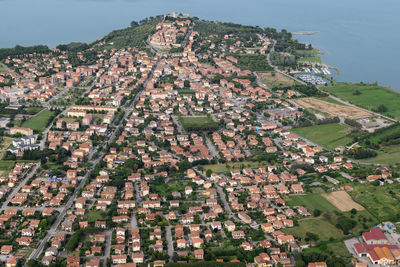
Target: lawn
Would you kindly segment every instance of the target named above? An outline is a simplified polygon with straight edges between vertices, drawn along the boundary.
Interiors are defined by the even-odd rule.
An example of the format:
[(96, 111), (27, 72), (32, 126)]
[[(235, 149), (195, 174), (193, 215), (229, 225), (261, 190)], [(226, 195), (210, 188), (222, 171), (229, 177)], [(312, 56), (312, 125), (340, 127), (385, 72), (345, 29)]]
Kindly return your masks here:
[(178, 93), (181, 95), (186, 95), (184, 94), (188, 95), (189, 94), (194, 95), (195, 93), (195, 91), (190, 89), (182, 89), (178, 90)]
[(174, 180), (167, 183), (157, 184), (153, 185), (153, 187), (154, 191), (158, 193), (162, 196), (170, 196), (172, 192), (179, 191), (181, 192), (184, 191), (186, 185), (181, 182), (181, 181)]
[(5, 72), (6, 72), (5, 68), (0, 64), (0, 73)]
[(46, 127), (48, 123), (49, 118), (54, 114), (54, 112), (49, 110), (44, 110), (37, 115), (30, 118), (21, 125), (23, 127), (31, 128), (33, 130), (39, 131), (39, 132), (43, 131)]
[(268, 162), (256, 162), (248, 161), (244, 161), (242, 162), (237, 162), (226, 164), (216, 164), (204, 165), (203, 168), (205, 171), (209, 169), (216, 173), (223, 173), (230, 172), (231, 169), (235, 169), (252, 168), (256, 168), (268, 166)]
[(333, 123), (329, 124), (316, 125), (307, 127), (295, 128), (291, 130), (301, 136), (329, 149), (333, 149), (339, 146), (345, 145), (353, 141), (353, 139), (347, 135), (352, 131), (352, 127), (345, 125), (337, 123)]
[(183, 128), (187, 131), (192, 131), (211, 130), (217, 130), (219, 125), (219, 123), (218, 122), (214, 122), (211, 116), (201, 116), (197, 117), (179, 117), (179, 119), (181, 123)]
[(104, 220), (106, 218), (105, 213), (106, 212), (95, 210), (90, 210), (89, 212), (85, 214), (86, 220), (90, 221), (88, 222), (90, 223), (94, 222), (98, 220)]
[[(367, 109), (377, 111), (379, 106), (383, 105), (388, 109), (383, 114), (391, 116), (397, 119), (400, 119), (400, 93), (394, 91), (389, 88), (381, 87), (383, 86), (361, 84), (343, 83), (334, 84), (336, 85), (320, 87), (321, 89), (330, 93), (340, 98)], [(355, 94), (356, 90), (359, 94)]]
[(259, 73), (262, 82), (270, 88), (280, 88), (292, 86), (299, 84), (296, 81), (278, 72), (273, 71), (269, 71), (271, 72)]

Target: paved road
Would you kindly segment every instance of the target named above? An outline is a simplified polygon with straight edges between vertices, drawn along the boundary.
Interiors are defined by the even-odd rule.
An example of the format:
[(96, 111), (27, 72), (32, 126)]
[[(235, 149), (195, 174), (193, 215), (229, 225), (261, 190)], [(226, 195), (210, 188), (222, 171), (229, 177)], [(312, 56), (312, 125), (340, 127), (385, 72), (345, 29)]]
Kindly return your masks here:
[(174, 123), (177, 127), (177, 129), (180, 134), (184, 134), (185, 132), (182, 126), (177, 117), (178, 116), (173, 115), (171, 116)]
[(3, 203), (0, 210), (0, 213), (4, 211), (7, 207), (9, 203), (13, 198), (27, 182), (36, 172), (40, 165), (40, 163), (37, 163), (29, 172), (18, 186), (14, 188), (7, 198)]
[(215, 158), (220, 159), (220, 155), (217, 150), (213, 143), (211, 141), (208, 137), (207, 135), (205, 138), (206, 144), (213, 158)]
[(111, 244), (112, 234), (112, 230), (108, 230), (104, 232), (106, 239), (106, 245), (104, 257), (102, 257), (103, 261), (103, 266), (106, 267), (108, 257), (109, 258), (110, 258), (111, 250)]
[(173, 226), (169, 225), (167, 226), (166, 227), (166, 239), (168, 243), (168, 249), (169, 261), (172, 262), (172, 260), (174, 252), (173, 242), (172, 238), (171, 227)]

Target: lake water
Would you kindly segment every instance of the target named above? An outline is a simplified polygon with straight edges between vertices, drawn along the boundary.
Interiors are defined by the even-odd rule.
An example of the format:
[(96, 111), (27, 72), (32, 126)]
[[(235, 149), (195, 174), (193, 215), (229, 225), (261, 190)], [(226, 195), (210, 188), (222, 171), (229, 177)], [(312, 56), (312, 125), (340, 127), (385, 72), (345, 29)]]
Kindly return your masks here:
[(377, 81), (400, 91), (400, 76), (397, 72), (400, 59), (400, 14), (400, 0), (337, 0), (333, 1), (315, 0), (199, 0), (33, 0), (0, 0), (0, 47), (12, 47), (17, 44), (23, 45), (46, 44), (53, 48), (60, 43), (68, 43), (74, 41), (90, 42), (103, 36), (110, 31), (128, 26), (131, 20), (139, 20), (146, 17), (177, 11), (201, 18), (211, 20), (227, 21), (245, 24), (274, 27), (280, 29), (284, 28), (290, 31), (319, 31), (320, 33), (310, 36), (297, 36), (300, 40), (311, 43), (325, 53), (322, 57), (324, 63), (337, 67), (341, 70), (340, 81), (369, 82)]

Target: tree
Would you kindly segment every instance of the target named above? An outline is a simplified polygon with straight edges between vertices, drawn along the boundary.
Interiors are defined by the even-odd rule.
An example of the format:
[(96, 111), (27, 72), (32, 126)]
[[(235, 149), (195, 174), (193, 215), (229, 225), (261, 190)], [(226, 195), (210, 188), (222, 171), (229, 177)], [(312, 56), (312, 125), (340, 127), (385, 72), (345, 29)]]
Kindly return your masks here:
[(321, 215), (321, 211), (319, 209), (315, 209), (313, 213), (314, 217), (319, 217)]
[(388, 111), (388, 108), (383, 104), (382, 104), (378, 106), (378, 112), (379, 112), (383, 113)]
[(46, 219), (44, 219), (40, 221), (39, 226), (39, 227), (43, 229), (47, 228), (48, 224)]
[(135, 21), (131, 21), (130, 26), (130, 27), (135, 28), (135, 27), (139, 26), (139, 23)]
[(185, 80), (184, 83), (184, 87), (186, 88), (190, 88), (190, 81), (189, 80)]
[(209, 177), (211, 176), (212, 172), (211, 168), (210, 170), (209, 168), (206, 172), (206, 176)]

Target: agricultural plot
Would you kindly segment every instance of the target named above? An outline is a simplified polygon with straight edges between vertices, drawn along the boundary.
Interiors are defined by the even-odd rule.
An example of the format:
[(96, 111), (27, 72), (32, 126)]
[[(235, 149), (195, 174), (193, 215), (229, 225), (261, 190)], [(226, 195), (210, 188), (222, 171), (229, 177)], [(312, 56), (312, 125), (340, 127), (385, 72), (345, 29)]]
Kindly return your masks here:
[(319, 111), (327, 114), (330, 116), (336, 116), (345, 118), (356, 119), (371, 116), (371, 113), (365, 111), (359, 108), (340, 104), (337, 104), (319, 99), (317, 98), (310, 97), (306, 98), (302, 98), (295, 100), (299, 105), (307, 109), (311, 109)]
[(337, 208), (342, 211), (349, 211), (353, 209), (360, 210), (364, 210), (364, 208), (360, 205), (354, 201), (348, 193), (344, 191), (338, 191), (327, 194), (323, 194), (323, 198), (324, 197), (332, 204)]
[(298, 83), (294, 80), (278, 72), (273, 71), (269, 71), (271, 72), (259, 73), (260, 79), (261, 77), (262, 82), (270, 88), (282, 88), (297, 85)]
[(339, 83), (331, 86), (321, 87), (321, 89), (330, 93), (340, 98), (367, 109), (379, 111), (379, 108), (383, 106), (387, 109), (379, 112), (381, 112), (386, 115), (392, 116), (398, 119), (400, 118), (400, 94), (393, 90), (381, 86), (373, 85), (361, 84), (343, 83)]

